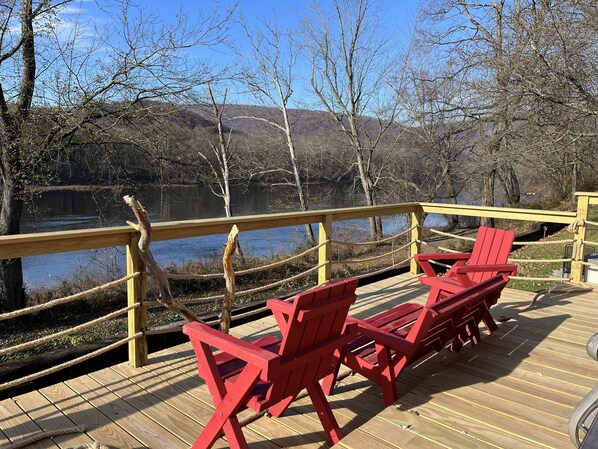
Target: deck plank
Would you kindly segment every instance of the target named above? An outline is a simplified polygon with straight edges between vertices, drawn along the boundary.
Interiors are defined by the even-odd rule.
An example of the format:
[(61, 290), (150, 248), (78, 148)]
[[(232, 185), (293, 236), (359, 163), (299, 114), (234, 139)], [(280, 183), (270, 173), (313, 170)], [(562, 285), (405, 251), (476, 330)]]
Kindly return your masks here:
[[(13, 399), (8, 399), (0, 402), (0, 427), (13, 444), (18, 443), (41, 432), (43, 429), (25, 413)], [(51, 439), (46, 439), (30, 445), (27, 448), (34, 449), (57, 449), (58, 447)]]
[(184, 441), (188, 447), (194, 442), (198, 434), (197, 429), (198, 423), (187, 415), (183, 414), (143, 388), (139, 388), (134, 382), (121, 376), (117, 372), (107, 369), (90, 374), (91, 378), (108, 389), (113, 394), (124, 401), (130, 406), (154, 422), (156, 427), (159, 425), (171, 434)]
[[(468, 433), (472, 422), (512, 435), (516, 435), (525, 442), (534, 444), (557, 448), (564, 448), (568, 440), (565, 435), (560, 435), (546, 432), (546, 428), (523, 420), (512, 414), (513, 410), (509, 410), (505, 413), (504, 409), (497, 410), (495, 405), (501, 402), (496, 402), (491, 405), (485, 405), (479, 402), (472, 402), (460, 397), (447, 394), (441, 394), (431, 395), (424, 387), (423, 391), (415, 390), (399, 399), (399, 403), (409, 400), (416, 404), (429, 402), (448, 411), (463, 420), (463, 429)], [(518, 447), (515, 443), (505, 447)]]
[(64, 382), (72, 388), (104, 414), (130, 434), (142, 442), (144, 446), (153, 449), (179, 449), (188, 448), (189, 444), (167, 431), (162, 427), (113, 393), (91, 377), (84, 376)]
[(424, 419), (440, 423), (452, 431), (466, 434), (479, 441), (481, 441), (499, 448), (545, 448), (546, 446), (538, 444), (496, 427), (487, 425), (482, 421), (477, 420), (454, 413), (452, 410), (441, 407), (432, 402), (424, 403), (408, 395), (405, 395), (398, 400), (399, 405), (397, 410), (404, 414), (415, 414)]
[[(76, 427), (75, 423), (66, 416), (50, 401), (38, 391), (33, 391), (14, 398), (15, 402), (44, 432)], [(70, 434), (53, 437), (53, 442), (62, 448), (66, 448), (84, 444), (93, 443), (93, 439), (84, 433), (74, 433)]]
[(121, 449), (133, 449), (141, 447), (142, 443), (124, 430), (82, 397), (66, 385), (61, 383), (40, 389), (40, 393), (53, 403), (71, 420), (77, 425), (84, 426), (88, 435), (95, 441)]
[(2, 428), (0, 428), (0, 447), (7, 447), (10, 443), (10, 441), (8, 437), (2, 430)]

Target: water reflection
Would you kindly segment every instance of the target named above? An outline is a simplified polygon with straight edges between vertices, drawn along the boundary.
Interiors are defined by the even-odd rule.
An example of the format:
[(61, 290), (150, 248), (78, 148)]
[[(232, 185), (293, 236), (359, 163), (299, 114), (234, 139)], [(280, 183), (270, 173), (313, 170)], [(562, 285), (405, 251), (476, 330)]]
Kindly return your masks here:
[[(57, 231), (123, 225), (134, 218), (130, 208), (121, 200), (124, 194), (135, 194), (146, 208), (152, 222), (223, 217), (224, 213), (221, 199), (215, 196), (204, 186), (176, 187), (143, 187), (135, 191), (102, 189), (95, 192), (66, 190), (45, 191), (38, 195), (25, 213), (22, 228), (22, 233)], [(25, 280), (29, 287), (49, 285), (62, 278), (68, 278), (79, 269), (93, 267), (97, 260), (114, 260), (118, 270), (124, 272), (124, 248), (74, 252), (23, 258)], [(204, 260), (220, 256), (227, 235), (219, 235), (151, 243), (151, 249), (160, 265), (181, 264), (190, 260)], [(290, 211), (294, 195), (293, 190), (282, 188), (274, 189), (252, 184), (248, 189), (233, 189), (232, 194), (233, 213), (237, 216)], [(290, 250), (305, 242), (305, 227), (299, 226), (258, 231), (244, 232), (239, 239), (247, 254), (258, 256), (269, 256), (285, 250)], [(363, 205), (363, 195), (351, 194), (347, 189), (310, 186), (311, 209), (350, 207)], [(406, 217), (388, 217), (384, 222), (386, 234), (405, 228)], [(334, 230), (351, 227), (362, 232), (368, 229), (368, 220), (354, 220), (346, 223), (335, 223)]]

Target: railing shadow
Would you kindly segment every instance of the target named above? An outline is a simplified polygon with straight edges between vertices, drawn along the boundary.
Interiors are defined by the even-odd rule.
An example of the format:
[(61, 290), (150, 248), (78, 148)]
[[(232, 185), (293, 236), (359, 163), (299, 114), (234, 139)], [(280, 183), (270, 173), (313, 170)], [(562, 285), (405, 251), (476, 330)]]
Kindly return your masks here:
[[(138, 370), (121, 365), (60, 384), (65, 391), (62, 399), (55, 400), (50, 412), (44, 405), (27, 412), (41, 428), (48, 429), (64, 426), (65, 417), (75, 425), (85, 425), (89, 436), (101, 435), (100, 429), (110, 421), (120, 422), (128, 439), (123, 440), (122, 447), (140, 449), (146, 447), (187, 447), (193, 443), (214, 411), (205, 383), (197, 376), (194, 353), (188, 346), (152, 356), (146, 368)], [(571, 304), (571, 293), (547, 295), (529, 310), (549, 310), (553, 306), (556, 313), (533, 318), (517, 312), (528, 302), (523, 299), (497, 305), (493, 310), (494, 316), (509, 313), (513, 314), (512, 320), (499, 326), (499, 330), (491, 335), (485, 335), (480, 344), (474, 347), (465, 346), (459, 353), (451, 353), (445, 350), (405, 370), (399, 380), (399, 396), (408, 395), (410, 407), (427, 403), (438, 392), (454, 390), (481, 383), (490, 383), (511, 373), (531, 356), (541, 342), (570, 317), (557, 306)], [(345, 436), (384, 409), (380, 388), (356, 376), (348, 382), (342, 382), (335, 388), (335, 394), (329, 398), (333, 411), (343, 409), (351, 411), (352, 418), (344, 418), (341, 430)], [(400, 279), (376, 291), (360, 293), (354, 317), (371, 316), (387, 308), (390, 300), (394, 305), (424, 297), (427, 290), (414, 278), (406, 280)], [(260, 424), (260, 436), (278, 446), (284, 447), (295, 443), (297, 436), (285, 435), (284, 424), (272, 418), (259, 418), (266, 424)], [(292, 404), (290, 415), (314, 413), (313, 405), (304, 402)], [(326, 447), (323, 430), (303, 433), (306, 440)], [(272, 332), (275, 325), (264, 329), (252, 331), (251, 338)], [(91, 408), (96, 409), (103, 418), (90, 420)], [(446, 369), (463, 374), (445, 377), (440, 373)], [(348, 399), (338, 397), (359, 389), (358, 394)], [(178, 436), (164, 440), (163, 432)], [(262, 445), (248, 438), (250, 447)], [(3, 426), (12, 424), (2, 423), (2, 430), (11, 432)], [(518, 333), (519, 328), (527, 332)]]

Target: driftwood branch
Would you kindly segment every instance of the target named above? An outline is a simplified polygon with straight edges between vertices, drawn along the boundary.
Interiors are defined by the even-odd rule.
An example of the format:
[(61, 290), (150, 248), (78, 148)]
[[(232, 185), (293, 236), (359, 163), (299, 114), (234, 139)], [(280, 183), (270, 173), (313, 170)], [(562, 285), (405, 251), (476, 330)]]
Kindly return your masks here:
[(123, 197), (126, 204), (130, 206), (137, 219), (138, 224), (126, 222), (140, 233), (138, 245), (139, 255), (146, 267), (148, 272), (154, 279), (158, 286), (160, 294), (158, 301), (170, 310), (178, 314), (191, 323), (192, 321), (204, 322), (194, 314), (194, 313), (184, 306), (176, 302), (173, 297), (168, 279), (155, 260), (149, 248), (151, 237), (151, 224), (147, 213), (139, 201), (133, 196), (128, 196)]
[(232, 260), (235, 252), (238, 247), (238, 237), (239, 231), (237, 226), (233, 225), (228, 237), (227, 243), (224, 250), (222, 261), (223, 259), (224, 276), (226, 283), (225, 295), (222, 308), (221, 319), (219, 327), (220, 331), (228, 333), (229, 331), (232, 318), (232, 306), (234, 301), (235, 291), (235, 277)]

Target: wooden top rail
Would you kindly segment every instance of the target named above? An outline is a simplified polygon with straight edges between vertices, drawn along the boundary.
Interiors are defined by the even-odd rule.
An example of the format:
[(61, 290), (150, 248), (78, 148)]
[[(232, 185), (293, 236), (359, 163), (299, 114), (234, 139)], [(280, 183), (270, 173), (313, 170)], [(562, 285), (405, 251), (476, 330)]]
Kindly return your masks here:
[[(320, 210), (314, 211), (242, 216), (230, 218), (218, 218), (155, 223), (152, 227), (152, 241), (166, 240), (228, 233), (234, 223), (242, 231), (248, 231), (323, 222), (327, 216), (335, 221), (410, 213), (421, 209), (426, 213), (502, 218), (516, 220), (548, 222), (571, 224), (576, 218), (575, 212), (476, 206), (433, 203), (407, 203), (399, 204)], [(0, 236), (0, 258), (5, 259), (127, 245), (136, 232), (128, 226), (113, 227), (4, 236)], [(590, 204), (598, 204), (598, 193), (577, 193), (590, 196)]]
[[(234, 223), (241, 231), (249, 231), (322, 222), (326, 216), (331, 216), (333, 221), (410, 213), (418, 209), (418, 203), (399, 204), (310, 211), (233, 217), (156, 223), (152, 225), (152, 241), (166, 240), (228, 233)], [(121, 246), (129, 244), (136, 231), (128, 226), (113, 227), (4, 236), (0, 236), (0, 258), (4, 259), (24, 257), (72, 251)]]
[(570, 224), (576, 219), (576, 212), (527, 209), (464, 205), (429, 203), (419, 203), (425, 213), (431, 213), (483, 217), (490, 217), (504, 219), (528, 221), (541, 222), (548, 222), (566, 224)]
[(576, 192), (575, 195), (578, 196), (582, 196), (597, 197), (598, 199), (598, 192)]
[(577, 192), (574, 194), (578, 197), (582, 196), (586, 196), (589, 197), (589, 204), (592, 205), (598, 205), (598, 192)]

